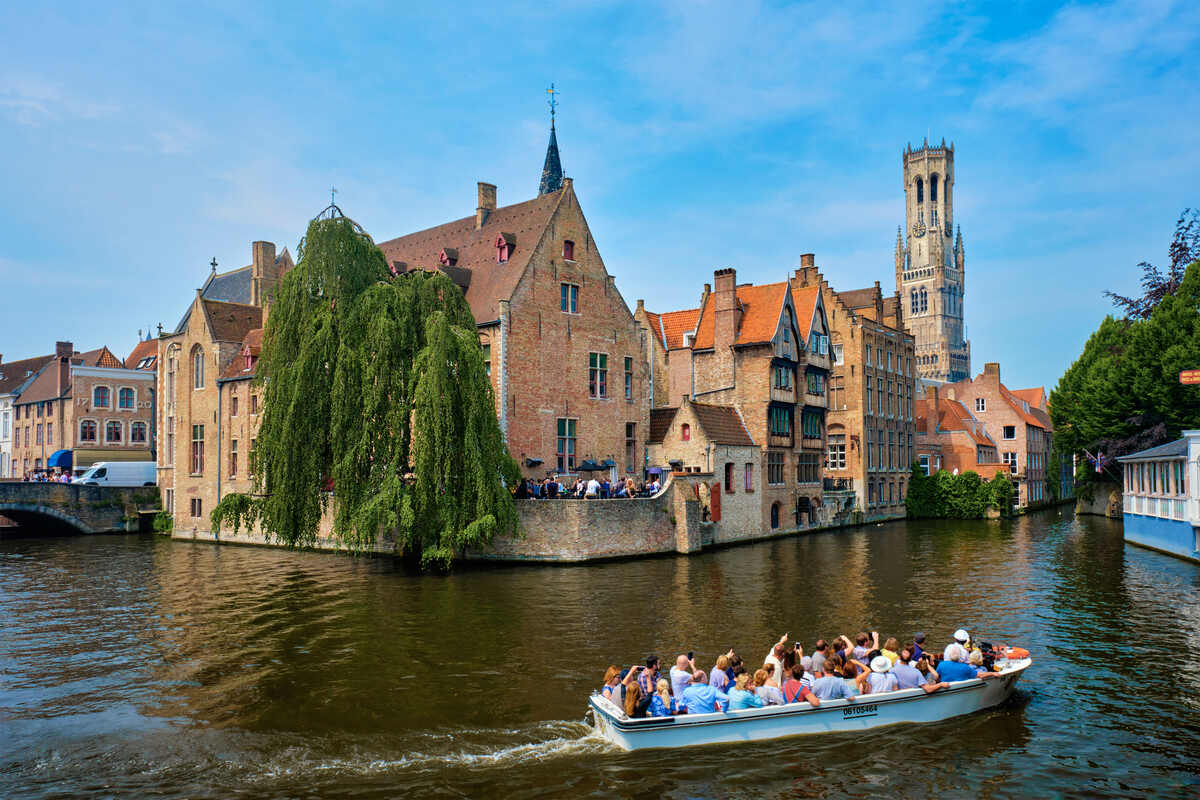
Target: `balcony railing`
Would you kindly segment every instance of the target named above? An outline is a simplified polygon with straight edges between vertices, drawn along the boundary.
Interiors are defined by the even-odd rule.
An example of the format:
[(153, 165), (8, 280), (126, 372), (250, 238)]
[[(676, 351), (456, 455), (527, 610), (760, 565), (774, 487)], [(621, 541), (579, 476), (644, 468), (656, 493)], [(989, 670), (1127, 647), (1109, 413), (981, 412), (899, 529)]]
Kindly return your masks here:
[(824, 477), (822, 483), (823, 487), (823, 491), (853, 491), (853, 480), (849, 478), (836, 478)]

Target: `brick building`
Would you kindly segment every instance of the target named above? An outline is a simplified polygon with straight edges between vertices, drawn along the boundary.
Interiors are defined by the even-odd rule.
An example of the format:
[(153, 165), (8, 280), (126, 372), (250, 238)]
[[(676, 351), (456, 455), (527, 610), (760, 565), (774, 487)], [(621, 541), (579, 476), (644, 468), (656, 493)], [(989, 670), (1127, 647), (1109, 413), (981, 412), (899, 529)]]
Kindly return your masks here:
[(993, 433), (957, 399), (955, 390), (949, 387), (933, 385), (926, 388), (925, 395), (915, 403), (917, 459), (927, 475), (943, 470), (960, 473), (972, 470), (985, 480), (989, 480), (998, 472), (1010, 472), (1009, 467), (1001, 459)]
[(253, 373), (243, 374), (248, 343), (260, 348), (266, 306), (280, 278), (294, 265), (286, 248), (278, 255), (274, 243), (262, 241), (252, 243), (252, 264), (219, 275), (214, 268), (174, 331), (158, 339), (158, 476), (165, 509), (173, 514), (176, 530), (209, 530), (208, 515), (226, 492), (248, 490), (249, 447), (255, 433), (247, 424), (257, 425), (258, 397), (250, 392), (247, 380)]
[(23, 389), (13, 403), (14, 435), (9, 467), (17, 475), (55, 468), (70, 468), (76, 473), (98, 461), (132, 461), (151, 460), (150, 434), (154, 384), (153, 376), (143, 371), (125, 369), (119, 359), (106, 347), (81, 353), (75, 351), (71, 342), (57, 342), (55, 354)]
[[(737, 285), (735, 269), (716, 270), (711, 290), (706, 284), (693, 330), (685, 330), (692, 310), (659, 314), (640, 309), (645, 325), (663, 345), (655, 371), (662, 372), (664, 352), (669, 399), (735, 409), (759, 452), (756, 460), (740, 467), (758, 489), (761, 530), (798, 528), (830, 521), (835, 510), (823, 505), (821, 477), (825, 444), (826, 388), (831, 362), (825, 307), (819, 292), (791, 286), (788, 282), (763, 285)], [(740, 482), (718, 473), (724, 484), (734, 487)], [(663, 448), (664, 458), (675, 458), (668, 447)], [(733, 461), (723, 468), (739, 470)]]
[[(703, 478), (696, 483), (704, 521), (720, 522), (722, 531), (740, 532), (745, 538), (757, 535), (763, 530), (761, 504), (755, 494), (761, 489), (761, 449), (750, 436), (737, 410), (731, 406), (694, 403), (684, 396), (678, 407), (652, 409), (648, 445), (648, 459), (654, 468), (700, 474)], [(787, 521), (781, 517), (781, 506), (776, 504), (771, 530), (777, 530)]]
[(913, 407), (915, 389), (914, 338), (904, 330), (904, 312), (898, 296), (884, 297), (878, 283), (866, 289), (837, 292), (816, 268), (813, 254), (804, 254), (791, 282), (794, 287), (819, 290), (827, 310), (833, 360), (828, 393), (829, 403), (825, 472), (827, 500), (862, 510), (867, 520), (903, 517), (910, 467), (915, 455)]
[(383, 242), (379, 244), (393, 270), (441, 269), (463, 289), (477, 325), (495, 395), (500, 428), (525, 477), (572, 472), (585, 460), (606, 465), (612, 478), (620, 474), (643, 475), (651, 393), (646, 338), (605, 267), (569, 177), (562, 177), (553, 130), (538, 197), (509, 206), (498, 206), (496, 186), (479, 182), (475, 215)]
[(43, 367), (54, 360), (54, 354), (5, 363), (0, 356), (0, 478), (20, 478), (23, 474), (18, 464), (12, 457), (15, 426), (13, 404), (22, 391), (31, 384)]
[[(638, 323), (644, 330), (648, 341), (650, 386), (652, 408), (668, 407), (679, 399), (670, 395), (670, 388), (674, 379), (675, 385), (682, 385), (690, 367), (690, 358), (682, 355), (672, 361), (671, 354), (675, 351), (689, 350), (700, 312), (699, 308), (682, 310), (660, 314), (647, 311), (639, 298), (634, 316)], [(701, 298), (701, 304), (711, 291), (711, 286), (705, 283), (705, 290)], [(672, 363), (679, 374), (672, 379), (671, 374)]]
[(1017, 489), (1017, 505), (1022, 507), (1042, 503), (1051, 499), (1047, 484), (1047, 471), (1051, 456), (1053, 430), (1048, 411), (1043, 387), (1010, 391), (1001, 381), (999, 363), (988, 362), (980, 375), (949, 385), (943, 390), (949, 399), (959, 401), (983, 424), (998, 448), (1001, 462), (1008, 468)]

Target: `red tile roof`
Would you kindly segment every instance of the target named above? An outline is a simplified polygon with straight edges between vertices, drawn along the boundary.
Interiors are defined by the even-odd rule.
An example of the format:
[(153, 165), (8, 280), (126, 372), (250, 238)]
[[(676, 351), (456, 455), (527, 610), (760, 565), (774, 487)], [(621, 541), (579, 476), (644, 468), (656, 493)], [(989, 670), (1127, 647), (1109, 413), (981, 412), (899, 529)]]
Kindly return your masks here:
[[(261, 352), (264, 331), (261, 327), (248, 331), (243, 339), (237, 355), (231, 361), (222, 372), (220, 376), (220, 380), (228, 380), (247, 379), (255, 377), (257, 369), (258, 359)], [(251, 359), (251, 366), (246, 369), (245, 355), (248, 349)]]
[(1029, 403), (1032, 407), (1046, 409), (1046, 395), (1043, 387), (1034, 387), (1034, 388), (1010, 390), (1013, 394)]
[[(17, 402), (21, 403), (36, 402), (71, 396), (70, 378), (59, 395), (57, 383), (58, 378), (57, 369), (52, 363), (51, 368), (42, 370), (26, 390), (22, 392)], [(122, 363), (105, 346), (97, 349), (81, 353), (76, 351), (71, 359), (72, 365), (113, 368), (122, 368)], [(51, 357), (51, 363), (55, 358)]]
[[(475, 215), (379, 243), (389, 265), (403, 261), (406, 270), (421, 268), (437, 269), (442, 251), (456, 251), (456, 267), (470, 272), (465, 296), (477, 323), (487, 323), (499, 319), (499, 301), (510, 298), (560, 201), (572, 190), (565, 188), (518, 204), (501, 207), (489, 213), (481, 229), (476, 230)], [(513, 250), (506, 263), (497, 263), (496, 240), (502, 236), (512, 240)]]
[[(734, 344), (739, 345), (757, 344), (771, 341), (775, 335), (788, 286), (786, 282), (761, 285), (744, 285), (736, 287), (736, 296), (742, 310), (741, 320)], [(696, 349), (710, 349), (714, 347), (715, 292), (708, 296), (700, 312), (694, 345)]]
[(713, 443), (744, 446), (754, 446), (754, 443), (745, 427), (741, 417), (735, 408), (726, 406), (690, 403), (706, 438)]
[[(139, 341), (124, 363), (125, 368), (132, 369), (137, 368), (137, 364), (146, 358), (152, 357), (157, 358), (158, 348), (158, 343), (156, 339), (148, 339)], [(152, 363), (143, 368), (153, 370), (156, 366)]]
[[(931, 433), (939, 431), (946, 432), (963, 432), (977, 445), (996, 448), (995, 442), (977, 426), (977, 422), (961, 402), (938, 396), (936, 402), (931, 396), (919, 400), (916, 404), (915, 415), (918, 420), (935, 421), (937, 426)], [(920, 426), (927, 430), (929, 426)]]
[(792, 288), (792, 298), (798, 325), (802, 337), (807, 342), (811, 331), (815, 312), (820, 295), (820, 287), (816, 286)]
[(242, 342), (248, 331), (262, 326), (262, 307), (203, 299), (202, 302), (212, 330), (214, 341)]
[(1008, 405), (1015, 410), (1026, 424), (1041, 428), (1047, 428), (1048, 426), (1026, 408), (1024, 403), (1028, 402), (1017, 396), (1001, 383), (1000, 386), (1001, 393)]
[(660, 315), (664, 339), (668, 350), (684, 348), (684, 334), (695, 332), (697, 321), (700, 315), (700, 308), (667, 312)]

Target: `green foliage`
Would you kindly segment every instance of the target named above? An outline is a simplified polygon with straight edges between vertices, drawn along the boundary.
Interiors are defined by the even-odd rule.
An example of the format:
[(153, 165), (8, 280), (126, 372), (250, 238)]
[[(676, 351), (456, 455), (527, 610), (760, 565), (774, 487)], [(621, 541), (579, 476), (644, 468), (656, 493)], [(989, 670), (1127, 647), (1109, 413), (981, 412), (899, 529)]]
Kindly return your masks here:
[(160, 532), (169, 532), (173, 530), (173, 516), (165, 510), (159, 510), (156, 514), (153, 520), (153, 530)]
[[(1050, 396), (1051, 417), (1055, 427), (1056, 449), (1062, 454), (1102, 451), (1111, 458), (1160, 444), (1179, 436), (1182, 430), (1200, 425), (1200, 387), (1180, 385), (1178, 375), (1181, 370), (1200, 368), (1200, 261), (1189, 264), (1173, 294), (1163, 296), (1142, 320), (1119, 320), (1107, 316), (1089, 339), (1078, 359), (1067, 369)], [(1076, 485), (1084, 485), (1101, 477), (1083, 459), (1076, 475)], [(1110, 469), (1109, 479), (1116, 477)]]
[(392, 278), (380, 249), (350, 219), (336, 218), (312, 221), (301, 247), (299, 264), (281, 281), (268, 321), (257, 379), (264, 388), (263, 415), (254, 453), (256, 498), (228, 495), (212, 513), (214, 523), (260, 524), (265, 533), (290, 546), (314, 544), (321, 517), (333, 502), (333, 532), (352, 552), (372, 548), (382, 535), (395, 530), (398, 548), (429, 566), (448, 566), (456, 549), (484, 544), (497, 534), (516, 531), (516, 513), (508, 486), (518, 481), (518, 470), (503, 441), (474, 321), (463, 294), (445, 274), (416, 271)]
[(967, 519), (982, 518), (990, 506), (996, 508), (1002, 516), (1010, 516), (1014, 489), (1007, 475), (1000, 470), (991, 481), (983, 481), (977, 473), (968, 471), (956, 475), (944, 470), (930, 476), (925, 475), (919, 464), (914, 463), (906, 497), (906, 510), (909, 518), (950, 518)]
[(248, 531), (252, 529), (258, 520), (261, 512), (261, 504), (249, 495), (242, 493), (231, 493), (224, 496), (210, 513), (210, 520), (213, 531), (219, 531), (225, 526), (231, 527), (235, 536), (243, 525)]

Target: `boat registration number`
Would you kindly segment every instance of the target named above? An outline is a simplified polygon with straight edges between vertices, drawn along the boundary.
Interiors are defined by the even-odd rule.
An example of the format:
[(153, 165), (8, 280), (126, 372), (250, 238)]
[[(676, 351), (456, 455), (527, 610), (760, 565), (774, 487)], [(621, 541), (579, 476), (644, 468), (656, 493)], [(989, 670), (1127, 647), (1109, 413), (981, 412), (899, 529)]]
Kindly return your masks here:
[(877, 716), (878, 711), (876, 703), (875, 704), (862, 705), (847, 707), (843, 709), (843, 719), (857, 718)]

